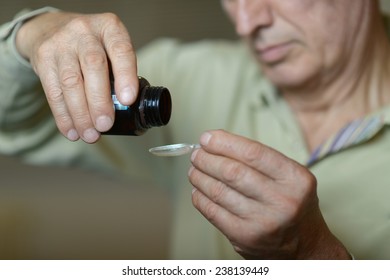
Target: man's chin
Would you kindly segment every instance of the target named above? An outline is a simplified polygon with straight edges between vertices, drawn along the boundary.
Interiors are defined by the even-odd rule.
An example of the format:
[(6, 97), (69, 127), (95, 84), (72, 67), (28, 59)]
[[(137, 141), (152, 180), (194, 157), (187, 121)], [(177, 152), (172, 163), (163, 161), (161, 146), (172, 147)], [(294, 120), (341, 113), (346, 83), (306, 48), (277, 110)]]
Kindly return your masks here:
[(305, 75), (292, 67), (286, 67), (286, 65), (278, 64), (279, 65), (266, 66), (262, 66), (262, 72), (270, 82), (272, 82), (276, 87), (280, 88), (289, 89), (293, 89), (302, 88), (307, 82), (309, 78)]

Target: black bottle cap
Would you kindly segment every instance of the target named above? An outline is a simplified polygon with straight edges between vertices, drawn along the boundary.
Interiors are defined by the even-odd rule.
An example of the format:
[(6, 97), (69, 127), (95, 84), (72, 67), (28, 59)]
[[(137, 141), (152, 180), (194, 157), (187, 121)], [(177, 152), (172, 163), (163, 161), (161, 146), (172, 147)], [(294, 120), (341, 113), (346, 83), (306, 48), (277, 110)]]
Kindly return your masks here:
[(147, 127), (155, 127), (167, 125), (169, 121), (171, 116), (172, 104), (171, 97), (170, 93), (168, 89), (164, 87), (146, 86), (143, 91), (142, 95), (143, 95), (141, 104), (140, 105), (140, 115), (142, 120)]

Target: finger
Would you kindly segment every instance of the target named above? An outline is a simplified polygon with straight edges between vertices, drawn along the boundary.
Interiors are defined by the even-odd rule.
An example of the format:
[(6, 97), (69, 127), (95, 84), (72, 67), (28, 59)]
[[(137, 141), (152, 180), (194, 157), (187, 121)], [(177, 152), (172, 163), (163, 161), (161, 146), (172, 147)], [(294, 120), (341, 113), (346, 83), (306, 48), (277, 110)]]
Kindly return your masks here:
[(192, 195), (192, 202), (195, 208), (212, 224), (217, 228), (230, 239), (237, 232), (242, 231), (241, 222), (239, 218), (211, 200), (201, 192), (195, 189), (194, 188)]
[(60, 84), (66, 106), (75, 127), (78, 133), (83, 140), (88, 143), (93, 143), (97, 141), (100, 135), (99, 134), (94, 127), (94, 124), (91, 118), (84, 89), (84, 82), (77, 56), (69, 53), (65, 51), (58, 60), (58, 68)]
[(80, 59), (80, 65), (84, 81), (84, 86), (88, 108), (89, 110), (90, 116), (95, 128), (100, 132), (104, 132), (108, 130), (112, 127), (114, 120), (114, 112), (110, 90), (109, 71), (106, 53), (97, 37), (90, 35), (82, 38), (79, 42), (79, 46), (78, 51)]
[(273, 149), (256, 141), (251, 140), (247, 138), (229, 133), (222, 130), (218, 130), (214, 131), (210, 131), (203, 134), (200, 139), (200, 143), (205, 150), (216, 155), (223, 155), (241, 162), (261, 172), (265, 175), (275, 180), (282, 180), (287, 177), (292, 175), (299, 164)]
[(45, 94), (57, 126), (60, 132), (71, 141), (76, 141), (79, 139), (79, 135), (74, 125), (71, 117), (67, 109), (58, 76), (57, 68), (46, 66), (39, 68), (38, 71)]
[(139, 83), (137, 73), (137, 69), (136, 54), (129, 35), (125, 27), (116, 15), (110, 15), (110, 19), (103, 33), (103, 39), (104, 45), (111, 63), (112, 70), (115, 81), (115, 90), (120, 102), (125, 105), (131, 105), (136, 99), (138, 93)]
[[(203, 173), (217, 181), (219, 181), (233, 189), (240, 194), (257, 201), (263, 201), (269, 192), (273, 192), (275, 183), (272, 179), (238, 161), (225, 157), (208, 153), (202, 149), (198, 149), (192, 154), (191, 159), (193, 165)], [(201, 188), (206, 190), (206, 187)]]
[(254, 206), (253, 200), (245, 196), (231, 188), (222, 182), (215, 179), (207, 175), (194, 167), (191, 167), (189, 173), (189, 179), (191, 183), (197, 190), (201, 192), (212, 201), (225, 209), (231, 213), (237, 216), (241, 217), (246, 216), (250, 212), (251, 212), (250, 208)]

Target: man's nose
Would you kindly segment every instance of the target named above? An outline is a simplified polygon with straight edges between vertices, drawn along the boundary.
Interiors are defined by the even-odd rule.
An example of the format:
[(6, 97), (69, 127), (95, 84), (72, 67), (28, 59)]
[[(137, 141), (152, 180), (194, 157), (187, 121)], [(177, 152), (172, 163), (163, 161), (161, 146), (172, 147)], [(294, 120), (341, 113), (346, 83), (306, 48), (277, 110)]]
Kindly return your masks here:
[(236, 19), (236, 31), (239, 36), (247, 36), (253, 33), (256, 29), (268, 26), (272, 24), (272, 10), (268, 0), (238, 0), (237, 4)]

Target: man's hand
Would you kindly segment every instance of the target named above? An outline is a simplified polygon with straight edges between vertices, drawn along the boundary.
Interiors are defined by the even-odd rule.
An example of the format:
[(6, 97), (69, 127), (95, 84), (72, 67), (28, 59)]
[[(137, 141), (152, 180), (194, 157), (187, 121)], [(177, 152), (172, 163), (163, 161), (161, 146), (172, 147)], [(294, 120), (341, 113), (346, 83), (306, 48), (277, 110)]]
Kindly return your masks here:
[(193, 165), (189, 172), (189, 178), (194, 187), (192, 197), (194, 206), (215, 226), (229, 239), (236, 251), (245, 258), (252, 259), (348, 259), (349, 255), (344, 247), (330, 232), (319, 209), (316, 188), (316, 180), (314, 176), (308, 169), (274, 150), (260, 143), (222, 131), (214, 131), (203, 134), (200, 140), (202, 148), (194, 152), (191, 159)]
[(111, 67), (115, 80), (115, 88), (119, 101), (125, 105), (130, 105), (135, 101), (138, 90), (138, 83), (135, 52), (128, 33), (125, 27), (118, 17), (112, 14), (83, 15), (70, 13), (58, 12), (43, 14), (28, 21), (22, 26), (17, 35), (16, 44), (20, 53), (29, 60), (41, 81), (57, 125), (62, 134), (72, 141), (77, 140), (81, 137), (85, 142), (90, 143), (96, 142), (100, 138), (100, 133), (110, 129), (114, 120), (114, 112), (110, 92), (109, 70)]

